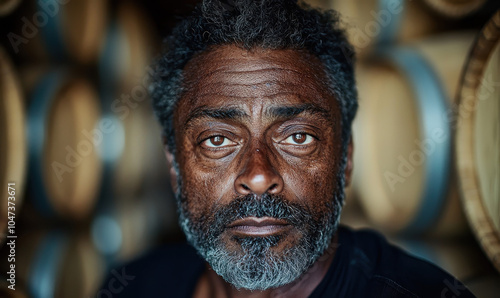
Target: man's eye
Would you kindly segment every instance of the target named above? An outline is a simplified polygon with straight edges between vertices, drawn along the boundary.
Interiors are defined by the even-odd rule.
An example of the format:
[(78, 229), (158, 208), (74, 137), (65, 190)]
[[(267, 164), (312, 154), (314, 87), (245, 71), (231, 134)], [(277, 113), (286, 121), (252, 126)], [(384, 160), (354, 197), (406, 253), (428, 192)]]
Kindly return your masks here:
[(202, 144), (206, 146), (206, 147), (215, 148), (229, 146), (235, 143), (231, 141), (227, 138), (222, 136), (213, 136), (203, 141)]
[(304, 133), (296, 133), (291, 135), (283, 141), (281, 142), (285, 144), (300, 145), (306, 145), (311, 143), (314, 139), (311, 135)]

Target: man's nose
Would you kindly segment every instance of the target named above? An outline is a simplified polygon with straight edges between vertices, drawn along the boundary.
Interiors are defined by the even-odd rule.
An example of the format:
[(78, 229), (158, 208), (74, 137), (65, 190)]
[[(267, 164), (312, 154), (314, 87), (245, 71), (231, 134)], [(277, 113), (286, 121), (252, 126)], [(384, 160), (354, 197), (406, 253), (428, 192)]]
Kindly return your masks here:
[(243, 171), (237, 178), (234, 186), (237, 193), (243, 195), (252, 194), (261, 195), (265, 193), (274, 194), (280, 193), (283, 189), (284, 182), (282, 178), (273, 168), (269, 161), (267, 154), (261, 150), (257, 149), (254, 149), (249, 158)]

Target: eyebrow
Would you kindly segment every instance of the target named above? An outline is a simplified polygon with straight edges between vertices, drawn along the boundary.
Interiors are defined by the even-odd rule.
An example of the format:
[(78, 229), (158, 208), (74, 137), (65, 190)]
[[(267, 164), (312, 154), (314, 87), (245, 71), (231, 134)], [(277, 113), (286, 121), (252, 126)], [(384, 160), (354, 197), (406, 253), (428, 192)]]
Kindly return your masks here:
[(245, 118), (250, 116), (242, 110), (237, 108), (207, 108), (202, 106), (195, 109), (189, 116), (185, 123), (186, 127), (191, 122), (197, 119), (202, 118), (210, 118), (222, 120), (229, 120), (240, 119)]
[[(307, 114), (319, 116), (325, 119), (330, 119), (330, 113), (325, 109), (313, 104), (299, 104), (301, 105), (287, 106), (278, 106), (270, 107), (265, 113), (267, 117), (275, 119), (290, 119), (300, 114), (307, 113)], [(228, 108), (214, 108), (198, 107), (191, 113), (185, 123), (186, 128), (190, 122), (200, 118), (209, 118), (221, 120), (240, 120), (244, 118), (248, 118), (249, 116), (246, 112), (241, 109), (232, 107)]]
[(330, 113), (325, 109), (313, 104), (305, 104), (290, 106), (279, 106), (268, 108), (270, 109), (266, 111), (266, 115), (271, 118), (285, 119), (289, 119), (296, 116), (300, 114), (307, 113), (307, 114), (319, 116), (326, 119), (330, 119)]

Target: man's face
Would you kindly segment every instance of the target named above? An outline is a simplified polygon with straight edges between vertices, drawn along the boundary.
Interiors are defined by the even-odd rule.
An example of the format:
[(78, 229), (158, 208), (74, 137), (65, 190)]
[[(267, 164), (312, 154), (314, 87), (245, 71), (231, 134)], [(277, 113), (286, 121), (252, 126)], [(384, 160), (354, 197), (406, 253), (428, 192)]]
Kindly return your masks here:
[(181, 225), (190, 241), (218, 274), (237, 287), (252, 289), (265, 289), (280, 286), (296, 279), (312, 265), (328, 246), (335, 231), (340, 212), (343, 195), (344, 168), (341, 138), (341, 118), (338, 103), (327, 88), (325, 75), (317, 58), (292, 50), (269, 50), (257, 49), (249, 51), (233, 46), (219, 46), (194, 58), (184, 69), (184, 84), (186, 88), (174, 115), (177, 150), (176, 159), (179, 175), (177, 190)]

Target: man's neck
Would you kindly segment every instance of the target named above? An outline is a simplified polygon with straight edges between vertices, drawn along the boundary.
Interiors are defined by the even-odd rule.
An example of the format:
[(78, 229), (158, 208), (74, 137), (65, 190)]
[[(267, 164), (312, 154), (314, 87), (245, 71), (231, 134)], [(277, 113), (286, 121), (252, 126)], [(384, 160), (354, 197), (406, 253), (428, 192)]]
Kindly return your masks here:
[(296, 281), (278, 288), (261, 291), (253, 291), (242, 289), (236, 289), (213, 271), (209, 265), (198, 281), (193, 297), (197, 298), (204, 297), (244, 298), (293, 297), (308, 297), (320, 283), (327, 273), (334, 258), (338, 241), (337, 233), (325, 253), (315, 262), (313, 266), (302, 275)]

